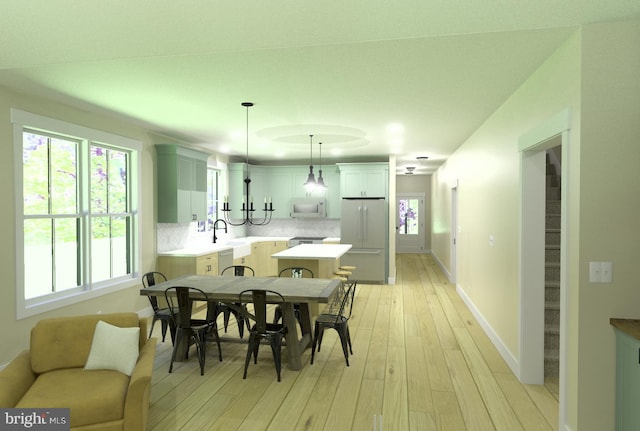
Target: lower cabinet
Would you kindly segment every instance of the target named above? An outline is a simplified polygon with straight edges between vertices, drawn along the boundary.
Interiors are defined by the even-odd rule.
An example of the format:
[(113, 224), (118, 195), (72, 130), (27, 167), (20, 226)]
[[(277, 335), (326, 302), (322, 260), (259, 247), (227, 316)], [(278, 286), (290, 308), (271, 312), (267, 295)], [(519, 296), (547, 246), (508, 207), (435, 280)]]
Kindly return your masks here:
[(623, 431), (640, 430), (640, 410), (637, 405), (640, 400), (640, 340), (616, 328), (616, 428), (617, 431)]
[(241, 258), (234, 259), (234, 265), (242, 265), (249, 266), (254, 269), (256, 276), (277, 276), (277, 272), (278, 264), (277, 259), (270, 257), (274, 254), (287, 248), (288, 244), (287, 241), (263, 241), (259, 242), (254, 242), (251, 247), (251, 254)]
[(196, 274), (201, 275), (218, 275), (225, 268), (232, 265), (244, 265), (253, 268), (256, 276), (277, 276), (278, 261), (270, 256), (289, 247), (287, 241), (262, 241), (260, 242), (254, 242), (251, 246), (251, 254), (240, 258), (233, 259), (233, 250), (231, 249), (199, 256), (158, 256), (157, 261), (157, 270), (166, 275), (168, 279), (175, 278), (184, 275)]
[(157, 263), (157, 270), (165, 275), (169, 280), (183, 275), (199, 274), (197, 275), (217, 275), (219, 270), (218, 267), (218, 252), (200, 256), (158, 256)]

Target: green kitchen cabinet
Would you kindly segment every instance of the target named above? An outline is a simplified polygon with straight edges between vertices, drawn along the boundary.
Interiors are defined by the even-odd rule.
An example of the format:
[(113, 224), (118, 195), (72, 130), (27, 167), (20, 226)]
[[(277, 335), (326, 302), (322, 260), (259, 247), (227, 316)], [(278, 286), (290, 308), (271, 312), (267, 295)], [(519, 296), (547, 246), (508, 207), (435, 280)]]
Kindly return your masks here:
[(621, 330), (615, 329), (616, 339), (616, 430), (621, 431), (640, 430), (640, 410), (637, 405), (640, 401), (640, 340), (628, 334)]
[(158, 223), (186, 223), (205, 220), (207, 216), (206, 200), (207, 186), (207, 164), (208, 154), (176, 145), (155, 145), (157, 156), (157, 194), (158, 216)]
[(388, 197), (388, 163), (339, 163), (338, 166), (340, 173), (340, 188), (342, 197)]

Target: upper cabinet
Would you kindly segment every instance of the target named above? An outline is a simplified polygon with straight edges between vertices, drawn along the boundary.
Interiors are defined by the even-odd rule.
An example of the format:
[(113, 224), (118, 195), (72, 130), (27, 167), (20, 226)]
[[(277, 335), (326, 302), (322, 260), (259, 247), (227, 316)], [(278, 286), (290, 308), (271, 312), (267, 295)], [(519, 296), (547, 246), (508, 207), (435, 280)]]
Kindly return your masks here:
[[(309, 171), (309, 166), (249, 166), (249, 174), (251, 179), (249, 197), (245, 196), (244, 186), (245, 168), (245, 163), (229, 164), (229, 204), (232, 209), (231, 218), (237, 218), (241, 216), (239, 210), (242, 206), (243, 196), (246, 202), (250, 202), (252, 195), (254, 199), (255, 217), (259, 218), (263, 216), (264, 199), (271, 201), (273, 208), (272, 218), (290, 218), (291, 203), (293, 198), (312, 196), (313, 197), (324, 197), (326, 201), (328, 218), (339, 218), (341, 209), (340, 202), (340, 188), (339, 173), (335, 165), (329, 165), (323, 166), (323, 177), (327, 186), (325, 189), (309, 191), (304, 187)], [(317, 178), (318, 172), (316, 167), (313, 171)]]
[(342, 197), (388, 197), (388, 163), (347, 163), (337, 165), (340, 172), (340, 187)]
[(176, 145), (155, 145), (157, 156), (157, 189), (158, 223), (186, 223), (199, 220), (206, 220), (207, 164), (208, 154)]

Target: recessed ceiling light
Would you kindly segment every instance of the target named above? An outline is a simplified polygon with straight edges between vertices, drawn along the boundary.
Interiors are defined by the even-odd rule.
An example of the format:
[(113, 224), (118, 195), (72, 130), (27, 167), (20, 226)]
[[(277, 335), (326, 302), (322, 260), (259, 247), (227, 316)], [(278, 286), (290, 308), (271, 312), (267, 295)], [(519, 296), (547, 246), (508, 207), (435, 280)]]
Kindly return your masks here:
[(428, 156), (417, 156), (416, 159), (421, 160), (425, 160), (429, 158)]
[(390, 123), (386, 128), (388, 133), (395, 134), (403, 133), (404, 131), (404, 126), (400, 123)]

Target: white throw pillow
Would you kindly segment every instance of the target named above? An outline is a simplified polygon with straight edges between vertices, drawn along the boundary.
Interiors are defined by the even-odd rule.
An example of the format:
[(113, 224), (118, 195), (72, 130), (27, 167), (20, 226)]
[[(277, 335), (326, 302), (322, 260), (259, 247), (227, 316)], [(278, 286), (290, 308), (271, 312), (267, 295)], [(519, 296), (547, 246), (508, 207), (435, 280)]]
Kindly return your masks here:
[(98, 321), (95, 330), (90, 352), (84, 370), (90, 370), (105, 369), (118, 371), (130, 376), (134, 369), (139, 355), (139, 327), (131, 327), (123, 328), (112, 325), (102, 321)]

